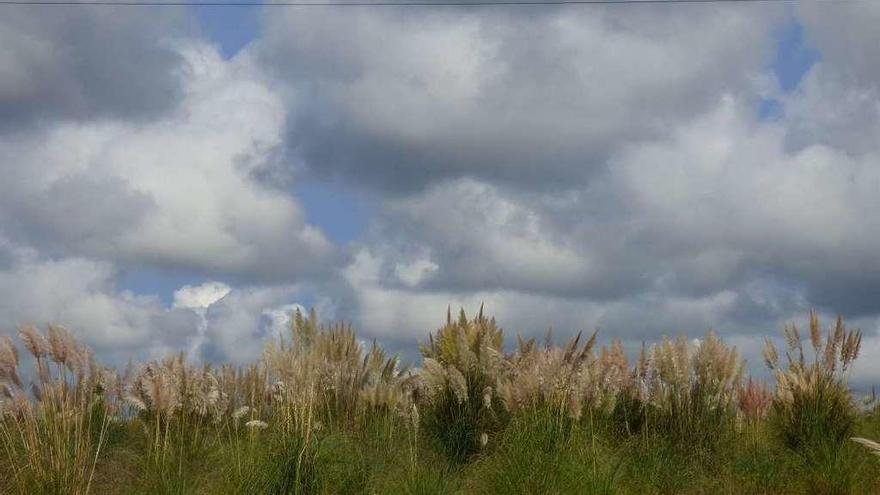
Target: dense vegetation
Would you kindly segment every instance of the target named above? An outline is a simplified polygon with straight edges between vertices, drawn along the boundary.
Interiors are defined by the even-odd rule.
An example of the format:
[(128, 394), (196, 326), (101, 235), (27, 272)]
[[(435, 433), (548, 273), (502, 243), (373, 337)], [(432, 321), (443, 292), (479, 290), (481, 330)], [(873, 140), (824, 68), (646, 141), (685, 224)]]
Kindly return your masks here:
[(880, 417), (871, 401), (856, 402), (847, 387), (847, 375), (859, 352), (861, 334), (847, 329), (840, 319), (826, 334), (813, 314), (807, 340), (792, 325), (784, 329), (786, 348), (781, 354), (769, 340), (765, 349), (766, 363), (775, 375), (775, 387), (745, 378), (740, 354), (711, 333), (697, 342), (681, 337), (646, 347), (631, 365), (619, 340), (597, 349), (597, 336), (578, 336), (562, 347), (519, 339), (516, 351), (504, 352), (504, 332), (481, 312), (473, 320), (462, 314), (428, 337), (420, 369), (410, 371), (376, 345), (364, 349), (348, 325), (320, 326), (314, 314), (295, 316), (290, 334), (267, 346), (262, 360), (247, 367), (191, 367), (179, 356), (128, 368), (122, 375), (98, 365), (91, 352), (62, 327), (50, 326), (46, 335), (32, 327), (20, 327), (19, 338), (35, 362), (33, 383), (23, 383), (19, 351), (8, 336), (0, 341), (0, 493), (33, 494), (193, 493), (304, 494), (538, 493), (543, 494), (670, 493), (754, 493), (807, 494), (880, 493), (880, 464), (870, 453), (879, 451)]

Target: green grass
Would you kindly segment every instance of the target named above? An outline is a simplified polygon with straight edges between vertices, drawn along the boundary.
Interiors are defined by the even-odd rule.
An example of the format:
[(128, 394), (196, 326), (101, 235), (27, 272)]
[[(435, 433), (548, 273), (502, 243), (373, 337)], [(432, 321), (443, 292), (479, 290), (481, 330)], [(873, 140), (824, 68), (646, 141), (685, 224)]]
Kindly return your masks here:
[[(346, 427), (321, 427), (304, 450), (303, 438), (266, 430), (227, 432), (205, 425), (199, 447), (183, 456), (169, 455), (167, 465), (144, 465), (144, 458), (149, 451), (141, 419), (112, 426), (94, 478), (94, 493), (118, 494), (209, 493), (274, 494), (623, 494), (869, 494), (880, 493), (880, 461), (854, 442), (793, 448), (777, 430), (778, 422), (765, 421), (751, 427), (719, 429), (713, 441), (689, 442), (674, 432), (649, 425), (624, 432), (614, 414), (587, 416), (575, 421), (541, 409), (515, 416), (506, 427), (493, 435), (466, 463), (450, 456), (431, 432), (421, 429), (416, 440), (406, 422), (391, 414)], [(871, 438), (880, 438), (880, 414), (856, 415), (850, 433)]]
[(601, 495), (615, 493), (615, 486), (620, 470), (622, 459), (619, 452), (585, 425), (545, 410), (536, 410), (520, 416), (496, 439), (486, 445), (487, 453), (476, 462), (469, 473), (467, 487), (471, 493), (578, 493)]
[[(152, 474), (142, 472), (134, 427), (118, 435), (101, 460), (95, 484), (95, 493), (375, 494), (669, 494), (880, 494), (880, 462), (852, 441), (834, 449), (807, 452), (793, 450), (782, 441), (770, 423), (720, 434), (714, 444), (698, 445), (658, 431), (620, 434), (610, 417), (571, 421), (540, 410), (517, 416), (465, 464), (449, 458), (428, 433), (422, 431), (413, 456), (413, 443), (405, 424), (392, 418), (352, 428), (320, 432), (302, 457), (302, 439), (281, 438), (268, 431), (212, 439), (202, 461), (191, 463), (186, 483), (157, 488)], [(866, 436), (880, 438), (880, 417), (870, 415), (857, 418), (853, 432)]]

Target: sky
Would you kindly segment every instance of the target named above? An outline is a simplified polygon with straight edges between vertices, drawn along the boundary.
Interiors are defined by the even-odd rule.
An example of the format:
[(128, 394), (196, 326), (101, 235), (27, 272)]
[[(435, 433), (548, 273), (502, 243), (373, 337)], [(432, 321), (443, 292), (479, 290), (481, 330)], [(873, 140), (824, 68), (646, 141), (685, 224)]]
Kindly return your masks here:
[[(730, 4), (297, 8), (273, 6), (231, 7), (0, 6), (0, 268), (0, 333), (13, 334), (18, 323), (66, 324), (110, 364), (182, 351), (195, 361), (244, 363), (257, 358), (266, 342), (283, 331), (293, 310), (315, 307), (323, 319), (352, 321), (362, 336), (417, 360), (416, 344), (444, 322), (447, 306), (474, 311), (483, 303), (510, 335), (542, 336), (550, 326), (558, 339), (598, 327), (602, 339), (621, 338), (629, 349), (682, 331), (695, 338), (711, 329), (739, 348), (757, 374), (764, 337), (779, 336), (785, 322), (805, 323), (812, 308), (829, 324), (838, 313), (865, 333), (864, 354), (880, 355), (880, 131), (879, 3), (859, 1)], [(854, 381), (880, 383), (880, 360), (865, 357), (856, 365)]]

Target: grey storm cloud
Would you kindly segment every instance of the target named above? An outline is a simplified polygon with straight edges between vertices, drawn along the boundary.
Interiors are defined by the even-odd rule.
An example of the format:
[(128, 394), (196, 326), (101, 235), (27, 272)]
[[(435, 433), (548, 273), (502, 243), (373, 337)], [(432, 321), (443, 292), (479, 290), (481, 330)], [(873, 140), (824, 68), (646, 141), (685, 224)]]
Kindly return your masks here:
[[(444, 298), (473, 306), (484, 300), (524, 331), (541, 332), (540, 322), (600, 326), (613, 334), (642, 339), (679, 330), (695, 334), (712, 327), (728, 336), (770, 334), (785, 321), (814, 307), (826, 314), (844, 314), (872, 325), (880, 307), (875, 295), (880, 273), (876, 253), (880, 247), (880, 225), (870, 212), (879, 209), (877, 154), (852, 157), (846, 151), (817, 144), (793, 152), (785, 147), (787, 122), (757, 122), (750, 104), (727, 95), (712, 112), (677, 126), (666, 139), (633, 143), (621, 149), (589, 184), (556, 194), (525, 192), (469, 178), (438, 183), (424, 192), (390, 200), (377, 221), (352, 273), (364, 287), (364, 306), (386, 307), (407, 306), (442, 308)], [(389, 318), (375, 315), (377, 323)]]
[[(10, 181), (12, 187), (4, 188), (5, 197), (0, 203), (6, 206), (0, 214), (6, 234), (19, 238), (30, 238), (32, 243), (43, 246), (47, 253), (61, 255), (74, 251), (93, 251), (103, 249), (108, 240), (120, 235), (139, 223), (155, 204), (148, 195), (132, 190), (128, 183), (118, 177), (100, 177), (88, 174), (71, 174), (47, 185), (41, 192), (22, 186), (33, 182), (22, 180)], [(116, 209), (100, 207), (96, 204), (95, 198), (101, 198), (101, 203), (117, 205)], [(4, 170), (7, 178), (22, 178), (15, 170)]]
[(20, 131), (32, 124), (41, 123), (51, 125), (58, 119), (86, 120), (96, 118), (142, 119), (158, 115), (172, 107), (182, 95), (182, 58), (170, 43), (173, 38), (186, 35), (188, 22), (183, 10), (168, 9), (144, 11), (112, 9), (86, 6), (4, 6), (0, 22), (0, 110), (0, 131)]
[(750, 94), (772, 53), (772, 32), (779, 10), (735, 8), (696, 7), (683, 16), (678, 10), (659, 7), (624, 11), (610, 8), (521, 10), (477, 9), (409, 11), (368, 9), (347, 11), (345, 16), (328, 11), (291, 12), (266, 18), (266, 33), (253, 50), (288, 93), (292, 102), (288, 123), (288, 150), (320, 177), (341, 177), (387, 191), (413, 191), (439, 180), (467, 176), (531, 188), (544, 185), (553, 188), (587, 180), (623, 142), (665, 136), (670, 127), (711, 107), (722, 93)]

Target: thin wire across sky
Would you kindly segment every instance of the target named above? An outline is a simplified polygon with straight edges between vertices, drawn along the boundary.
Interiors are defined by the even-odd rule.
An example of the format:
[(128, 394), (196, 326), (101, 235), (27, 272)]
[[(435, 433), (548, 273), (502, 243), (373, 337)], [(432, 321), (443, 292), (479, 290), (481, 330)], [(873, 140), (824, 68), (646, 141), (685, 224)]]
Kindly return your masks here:
[[(270, 1), (265, 3), (233, 1), (226, 2), (220, 1), (182, 1), (92, 0), (73, 1), (43, 0), (0, 0), (0, 5), (68, 6), (88, 5), (97, 6), (132, 7), (164, 7), (185, 6), (198, 7), (202, 6), (211, 7), (330, 7), (406, 6), (419, 7), (444, 6), (503, 6), (582, 5), (692, 4), (780, 3), (798, 3), (806, 0), (478, 0), (474, 1), (454, 0), (401, 0), (397, 1), (379, 0), (374, 1), (364, 0), (340, 1), (335, 0), (325, 1)], [(845, 0), (812, 0), (820, 2), (843, 1)]]

